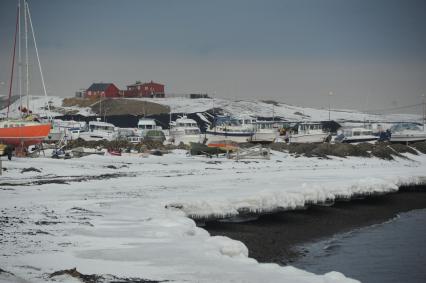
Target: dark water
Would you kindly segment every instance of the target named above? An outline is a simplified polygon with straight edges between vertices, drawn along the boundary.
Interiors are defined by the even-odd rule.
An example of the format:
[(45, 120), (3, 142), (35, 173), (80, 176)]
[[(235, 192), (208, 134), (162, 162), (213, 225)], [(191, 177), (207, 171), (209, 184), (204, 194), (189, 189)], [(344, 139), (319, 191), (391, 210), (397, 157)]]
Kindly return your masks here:
[(422, 209), (400, 214), (397, 218), (385, 223), (356, 230), (349, 233), (337, 235), (330, 239), (303, 246), (300, 248), (308, 252), (306, 256), (300, 258), (291, 265), (315, 273), (322, 274), (331, 271), (338, 271), (350, 277), (366, 283), (371, 282), (415, 282), (426, 282), (426, 209)]

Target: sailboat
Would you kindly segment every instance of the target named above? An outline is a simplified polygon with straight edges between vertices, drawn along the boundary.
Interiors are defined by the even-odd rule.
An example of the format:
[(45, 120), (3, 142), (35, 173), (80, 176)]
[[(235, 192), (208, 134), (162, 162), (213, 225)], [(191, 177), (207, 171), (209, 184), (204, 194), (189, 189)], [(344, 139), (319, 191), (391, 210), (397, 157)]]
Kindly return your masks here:
[[(45, 97), (47, 98), (46, 88), (42, 71), (30, 13), (27, 1), (23, 0), (23, 12), (21, 8), (21, 0), (18, 0), (16, 23), (16, 27), (14, 39), (12, 62), (12, 68), (10, 80), (9, 90), (8, 105), (6, 119), (0, 121), (0, 143), (11, 145), (23, 152), (28, 146), (40, 143), (47, 137), (51, 129), (51, 123), (42, 123), (33, 115), (29, 109), (29, 79), (28, 56), (28, 25), (31, 29), (31, 31), (35, 49)], [(11, 101), (15, 62), (17, 36), (18, 38), (18, 49), (19, 85), (20, 105), (19, 107), (20, 117), (15, 119), (9, 118), (9, 113)], [(22, 81), (21, 74), (22, 70), (21, 57), (21, 16), (23, 16), (25, 33), (26, 73), (26, 89), (27, 105), (25, 108), (22, 103)], [(51, 107), (46, 103), (49, 111)]]

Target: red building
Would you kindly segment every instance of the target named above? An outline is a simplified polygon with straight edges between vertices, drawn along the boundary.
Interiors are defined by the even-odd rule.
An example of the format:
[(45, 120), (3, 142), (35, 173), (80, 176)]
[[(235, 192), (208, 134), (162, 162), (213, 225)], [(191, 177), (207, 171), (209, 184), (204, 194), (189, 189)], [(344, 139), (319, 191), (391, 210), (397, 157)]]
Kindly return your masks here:
[(127, 97), (161, 97), (161, 98), (165, 97), (165, 90), (164, 92), (165, 86), (162, 84), (156, 83), (152, 81), (147, 83), (142, 83), (138, 80), (135, 84), (129, 85), (128, 84), (127, 89), (124, 93), (124, 96)]
[(106, 97), (119, 97), (120, 95), (120, 90), (112, 83), (93, 83), (86, 91), (85, 96), (88, 97), (101, 97), (99, 96)]

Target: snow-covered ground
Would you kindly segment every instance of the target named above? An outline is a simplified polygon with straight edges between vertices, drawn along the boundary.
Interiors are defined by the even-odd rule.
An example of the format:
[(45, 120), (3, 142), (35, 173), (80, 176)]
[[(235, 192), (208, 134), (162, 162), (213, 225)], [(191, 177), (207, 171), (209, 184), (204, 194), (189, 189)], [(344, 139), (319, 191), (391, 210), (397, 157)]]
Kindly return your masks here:
[[(153, 102), (171, 107), (172, 113), (188, 113), (203, 112), (213, 108), (220, 108), (231, 115), (251, 115), (265, 117), (279, 116), (291, 121), (299, 121), (303, 120), (312, 121), (326, 121), (330, 118), (328, 109), (318, 109), (288, 105), (284, 103), (275, 103), (275, 105), (257, 100), (242, 100), (234, 101), (220, 98), (210, 99), (192, 99), (181, 97), (168, 97), (166, 98), (133, 98), (133, 99)], [(342, 121), (356, 121), (399, 122), (403, 121), (420, 122), (422, 116), (410, 114), (392, 114), (386, 115), (366, 114), (356, 110), (346, 110), (332, 109), (330, 114), (331, 120)], [(46, 100), (44, 96), (33, 96), (30, 105), (34, 112), (43, 115), (49, 114), (52, 116), (63, 115), (54, 111), (54, 107), (51, 112), (45, 110)], [(62, 97), (47, 97), (51, 104), (51, 106), (65, 109), (69, 111), (76, 111), (83, 116), (94, 115), (91, 111), (89, 107), (82, 108), (76, 107), (62, 107)], [(18, 111), (19, 101), (17, 101), (10, 106), (11, 112), (10, 116), (18, 116)], [(7, 111), (7, 108), (0, 110), (0, 117), (4, 116)]]
[[(163, 156), (89, 156), (78, 159), (62, 160), (46, 158), (16, 158), (11, 161), (3, 161), (4, 172), (0, 179), (1, 239), (0, 268), (32, 282), (71, 281), (69, 277), (49, 278), (48, 274), (58, 270), (74, 268), (85, 274), (111, 274), (118, 277), (129, 277), (176, 282), (356, 282), (337, 272), (315, 275), (289, 266), (284, 267), (273, 264), (261, 264), (250, 258), (249, 252), (243, 243), (224, 237), (212, 237), (188, 217), (215, 217), (229, 216), (248, 211), (256, 212), (298, 208), (307, 204), (364, 194), (394, 192), (403, 184), (414, 184), (426, 181), (426, 155), (407, 155), (408, 159), (397, 158), (394, 162), (373, 158), (333, 158), (328, 160), (302, 157), (296, 158), (282, 152), (272, 152), (271, 160), (256, 160), (241, 162), (224, 159), (187, 156), (185, 151), (178, 150)], [(2, 272), (0, 281), (10, 282), (10, 277)], [(22, 173), (23, 168), (39, 168), (41, 172), (31, 171)]]
[[(171, 107), (173, 113), (187, 113), (202, 112), (214, 108), (220, 108), (232, 115), (245, 115), (243, 114), (265, 117), (272, 117), (273, 115), (286, 118), (286, 119), (296, 121), (304, 120), (313, 121), (326, 121), (330, 118), (328, 109), (318, 109), (306, 107), (294, 106), (283, 103), (275, 102), (266, 102), (259, 100), (239, 100), (235, 101), (231, 100), (218, 98), (212, 99), (191, 99), (180, 97), (171, 97), (169, 98), (163, 98), (147, 99), (148, 101), (166, 105)], [(342, 121), (346, 120), (365, 121), (387, 121), (391, 122), (410, 121), (420, 122), (422, 118), (418, 115), (402, 114), (378, 115), (374, 114), (366, 114), (356, 110), (331, 109), (330, 116), (332, 120)]]

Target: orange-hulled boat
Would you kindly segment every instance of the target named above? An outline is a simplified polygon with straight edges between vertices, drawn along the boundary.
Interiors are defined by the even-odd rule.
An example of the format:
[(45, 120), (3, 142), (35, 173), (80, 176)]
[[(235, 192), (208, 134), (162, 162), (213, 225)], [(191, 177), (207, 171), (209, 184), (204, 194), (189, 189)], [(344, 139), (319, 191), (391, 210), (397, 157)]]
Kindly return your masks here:
[(48, 135), (51, 129), (51, 123), (41, 123), (37, 121), (17, 120), (4, 120), (0, 122), (0, 142), (18, 147), (28, 147), (28, 146), (41, 143)]
[[(21, 112), (21, 118), (17, 119), (9, 119), (9, 112), (11, 104), (12, 88), (13, 84), (15, 61), (17, 38), (21, 39), (20, 28), (22, 20), (20, 17), (21, 15), (25, 18), (25, 47), (28, 47), (28, 40), (26, 24), (28, 18), (31, 24), (31, 28), (37, 57), (39, 59), (31, 18), (27, 1), (23, 1), (24, 13), (22, 15), (21, 10), (21, 0), (19, 0), (17, 10), (15, 30), (11, 71), (8, 102), (6, 120), (0, 120), (0, 142), (6, 144), (14, 146), (20, 151), (24, 152), (24, 151), (28, 146), (41, 143), (48, 135), (50, 133), (51, 127), (51, 123), (42, 123), (30, 115), (26, 117), (22, 117), (24, 112), (27, 115), (32, 113), (28, 110), (29, 100), (27, 99), (27, 105), (25, 112), (22, 108), (22, 100), (19, 109)], [(47, 94), (40, 62), (38, 59), (41, 78), (45, 95), (47, 98)], [(28, 61), (27, 64), (26, 81), (27, 85), (26, 92), (27, 98), (29, 97), (29, 84)], [(18, 66), (22, 68), (20, 52), (19, 51)], [(21, 93), (22, 81), (19, 79), (19, 88)], [(20, 43), (18, 47), (22, 47)], [(26, 53), (29, 51), (26, 48)]]

